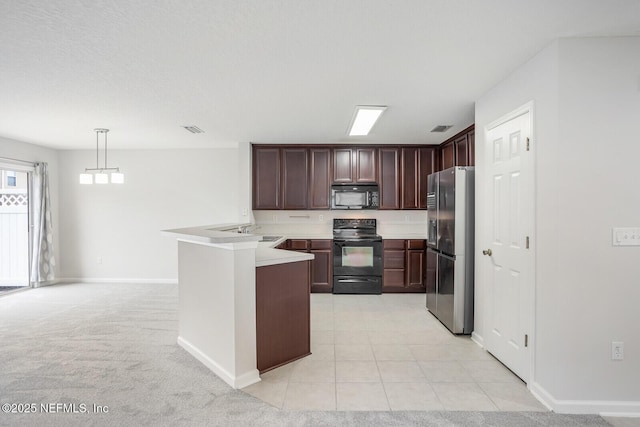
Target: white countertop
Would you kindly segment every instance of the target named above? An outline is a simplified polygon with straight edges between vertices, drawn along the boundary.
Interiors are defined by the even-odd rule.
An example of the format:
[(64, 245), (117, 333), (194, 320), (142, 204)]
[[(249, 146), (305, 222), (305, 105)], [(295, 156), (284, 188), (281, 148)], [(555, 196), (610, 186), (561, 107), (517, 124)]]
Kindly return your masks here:
[[(289, 238), (298, 238), (300, 237), (283, 236), (279, 239), (275, 241), (265, 242), (260, 242), (262, 236), (248, 233), (237, 233), (237, 227), (248, 226), (252, 224), (218, 224), (216, 225), (198, 226), (166, 230), (162, 230), (163, 234), (168, 235), (196, 243), (203, 243), (218, 244), (248, 242), (258, 242), (258, 246), (256, 250), (255, 266), (257, 267), (301, 261), (314, 260), (313, 254), (277, 249), (273, 248)], [(322, 237), (317, 236), (304, 238), (328, 238), (322, 234)]]
[[(305, 233), (298, 230), (291, 233), (277, 233), (243, 234), (236, 231), (238, 227), (247, 226), (252, 224), (216, 224), (218, 225), (197, 226), (177, 229), (163, 230), (162, 233), (197, 243), (209, 243), (216, 244), (250, 242), (259, 242), (256, 251), (256, 267), (310, 260), (315, 259), (313, 254), (274, 248), (287, 239), (333, 240), (333, 233)], [(386, 233), (379, 233), (383, 239), (398, 239), (409, 240), (416, 239), (421, 240), (426, 238), (425, 234), (397, 231)], [(280, 239), (273, 241), (260, 241), (263, 235), (280, 235)]]

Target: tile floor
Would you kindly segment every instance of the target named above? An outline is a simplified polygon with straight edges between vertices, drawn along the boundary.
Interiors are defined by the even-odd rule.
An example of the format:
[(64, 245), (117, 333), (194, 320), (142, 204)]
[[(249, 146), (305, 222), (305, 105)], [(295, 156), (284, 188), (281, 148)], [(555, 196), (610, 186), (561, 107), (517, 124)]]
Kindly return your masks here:
[(311, 294), (311, 355), (262, 375), (262, 381), (242, 390), (278, 408), (289, 410), (333, 410), (344, 411), (373, 410), (458, 410), (481, 411), (547, 411), (530, 393), (523, 382), (466, 336), (454, 336), (425, 309), (425, 294), (341, 295)]

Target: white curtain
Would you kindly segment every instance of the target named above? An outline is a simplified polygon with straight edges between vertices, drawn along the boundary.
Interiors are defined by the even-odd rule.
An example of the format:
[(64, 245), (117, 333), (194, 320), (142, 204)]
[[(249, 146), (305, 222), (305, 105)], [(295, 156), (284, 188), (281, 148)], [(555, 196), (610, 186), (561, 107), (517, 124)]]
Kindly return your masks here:
[(55, 260), (53, 250), (53, 237), (48, 173), (48, 168), (46, 163), (36, 163), (34, 172), (32, 176), (31, 207), (31, 211), (33, 222), (31, 268), (30, 280), (33, 287), (38, 287), (54, 279), (54, 274)]

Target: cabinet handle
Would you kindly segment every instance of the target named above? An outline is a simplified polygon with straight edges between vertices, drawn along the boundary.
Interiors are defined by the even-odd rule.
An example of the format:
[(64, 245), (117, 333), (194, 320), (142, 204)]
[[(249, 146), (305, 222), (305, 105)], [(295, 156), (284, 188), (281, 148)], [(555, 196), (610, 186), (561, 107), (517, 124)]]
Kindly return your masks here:
[(482, 251), (483, 255), (492, 256), (492, 251), (491, 249), (487, 249)]

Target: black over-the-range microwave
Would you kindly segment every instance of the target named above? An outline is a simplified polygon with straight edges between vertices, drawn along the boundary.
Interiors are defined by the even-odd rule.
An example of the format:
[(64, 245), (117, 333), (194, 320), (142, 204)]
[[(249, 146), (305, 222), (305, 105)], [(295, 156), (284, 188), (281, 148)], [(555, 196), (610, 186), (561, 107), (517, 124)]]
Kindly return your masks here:
[(377, 184), (333, 184), (331, 187), (331, 209), (379, 209), (379, 189)]

